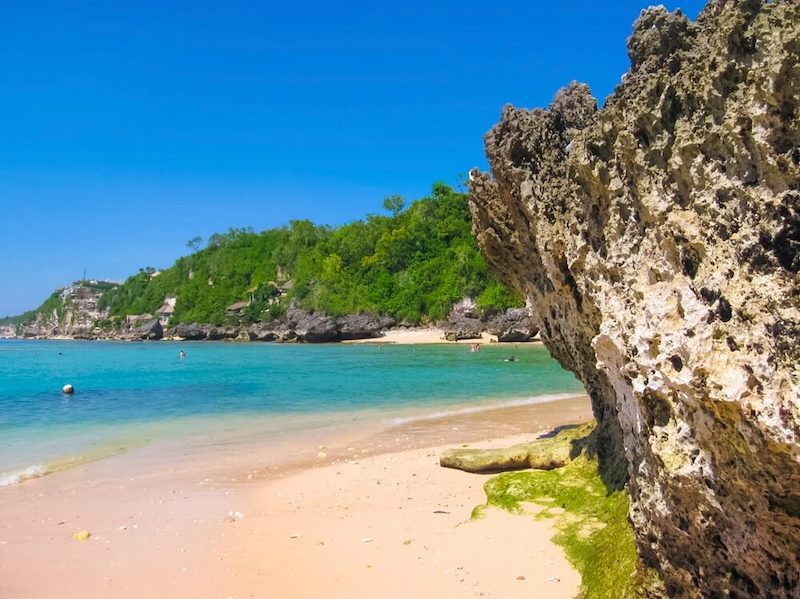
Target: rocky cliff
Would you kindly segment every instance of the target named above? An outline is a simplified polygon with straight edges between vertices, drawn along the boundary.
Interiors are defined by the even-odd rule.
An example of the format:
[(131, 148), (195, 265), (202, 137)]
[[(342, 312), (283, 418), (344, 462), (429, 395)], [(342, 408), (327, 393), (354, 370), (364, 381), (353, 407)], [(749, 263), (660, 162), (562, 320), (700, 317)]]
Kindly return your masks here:
[(800, 581), (800, 163), (800, 6), (796, 1), (713, 0), (695, 23), (659, 7), (643, 11), (627, 44), (632, 68), (600, 111), (585, 85), (573, 84), (558, 93), (548, 111), (504, 107), (501, 120), (484, 138), (492, 175), (471, 172), (471, 205), (478, 242), (497, 274), (525, 295), (550, 352), (585, 383), (597, 418), (601, 462), (608, 485), (630, 484), (631, 513), (641, 557), (661, 574), (667, 593), (674, 596), (797, 597)]

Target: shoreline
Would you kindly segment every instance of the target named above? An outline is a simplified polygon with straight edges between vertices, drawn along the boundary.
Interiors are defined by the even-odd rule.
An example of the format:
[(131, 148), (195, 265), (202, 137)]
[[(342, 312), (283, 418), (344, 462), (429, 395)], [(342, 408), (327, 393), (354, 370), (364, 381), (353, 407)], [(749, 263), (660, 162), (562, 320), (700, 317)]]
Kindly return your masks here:
[(406, 345), (445, 344), (462, 344), (466, 345), (475, 344), (481, 345), (490, 344), (500, 344), (504, 346), (542, 344), (541, 340), (537, 337), (528, 341), (508, 342), (499, 342), (497, 336), (483, 330), (480, 338), (461, 339), (453, 341), (445, 339), (445, 330), (437, 327), (420, 327), (422, 328), (394, 329), (388, 330), (383, 336), (374, 338), (340, 341), (345, 344), (381, 344), (385, 343)]
[[(373, 596), (379, 590), (370, 583), (402, 572), (388, 565), (400, 560), (419, 575), (420, 592), (463, 593), (468, 580), (482, 590), (505, 578), (481, 572), (480, 543), (469, 535), (523, 534), (485, 557), (490, 565), (498, 551), (507, 551), (510, 565), (533, 534), (550, 568), (563, 553), (549, 541), (546, 522), (527, 520), (534, 528), (520, 527), (517, 515), (493, 514), (490, 521), (464, 524), (475, 505), (484, 502), (481, 476), (439, 468), (436, 456), (441, 449), (486, 440), (503, 445), (527, 440), (558, 425), (584, 421), (592, 416), (587, 397), (426, 417), (424, 413), (395, 425), (357, 427), (325, 442), (311, 438), (288, 443), (280, 449), (270, 445), (217, 463), (213, 446), (196, 455), (170, 454), (165, 461), (163, 447), (155, 446), (0, 489), (0, 594), (11, 596), (136, 596), (160, 594), (171, 596), (241, 596), (270, 593), (280, 596), (314, 596), (313, 589), (339, 588), (349, 596)], [(452, 572), (470, 571), (459, 579), (441, 574), (444, 559), (431, 561), (426, 549), (436, 542), (447, 555), (460, 555)], [(527, 589), (528, 594), (538, 574), (515, 574), (503, 597)], [(292, 539), (293, 514), (312, 524), (322, 545), (308, 545), (311, 529)], [(85, 529), (92, 535), (88, 541), (74, 541), (70, 535)], [(388, 543), (400, 534), (426, 541)], [(369, 521), (369, 531), (356, 534), (354, 526)], [(373, 492), (390, 481), (386, 495), (376, 496)], [(368, 559), (366, 563), (339, 560), (347, 556)], [(435, 505), (443, 504), (447, 514), (435, 513)], [(295, 569), (304, 562), (315, 574), (307, 577), (308, 568)], [(303, 588), (314, 581), (323, 586)], [(569, 585), (548, 583), (564, 590)]]
[(157, 339), (135, 339), (122, 336), (102, 337), (79, 337), (63, 335), (28, 337), (1, 337), (0, 341), (6, 340), (17, 341), (67, 341), (145, 343), (150, 342), (208, 342), (270, 344), (282, 345), (300, 343), (306, 345), (347, 344), (399, 344), (404, 345), (449, 344), (476, 344), (480, 345), (497, 344), (505, 346), (541, 344), (542, 342), (538, 335), (526, 341), (499, 341), (496, 335), (483, 331), (480, 337), (452, 341), (445, 338), (445, 330), (440, 327), (397, 327), (385, 331), (381, 336), (358, 339), (345, 339), (326, 341), (280, 341), (276, 340), (266, 341), (256, 339), (244, 338), (240, 335), (234, 337), (215, 339), (201, 339), (195, 340), (174, 336), (167, 336)]

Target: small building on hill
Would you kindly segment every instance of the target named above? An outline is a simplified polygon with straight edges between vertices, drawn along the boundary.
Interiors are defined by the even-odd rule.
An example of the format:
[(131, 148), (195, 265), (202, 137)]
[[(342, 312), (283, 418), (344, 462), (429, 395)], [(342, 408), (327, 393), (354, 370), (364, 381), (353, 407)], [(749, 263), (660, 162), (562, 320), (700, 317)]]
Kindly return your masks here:
[(241, 301), (230, 305), (226, 309), (226, 314), (234, 316), (241, 316), (246, 308), (250, 305), (248, 301)]
[(174, 313), (177, 299), (175, 296), (166, 296), (164, 302), (160, 308), (156, 310), (156, 314), (162, 327), (165, 327)]

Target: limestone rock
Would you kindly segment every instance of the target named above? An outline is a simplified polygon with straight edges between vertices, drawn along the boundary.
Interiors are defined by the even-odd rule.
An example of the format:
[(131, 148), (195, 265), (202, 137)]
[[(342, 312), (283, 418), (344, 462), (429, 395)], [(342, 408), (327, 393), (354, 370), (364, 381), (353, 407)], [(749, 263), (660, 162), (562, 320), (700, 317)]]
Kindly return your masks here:
[(210, 326), (206, 328), (206, 340), (227, 340), (236, 339), (239, 335), (240, 328), (236, 327), (220, 327)]
[(187, 340), (203, 340), (207, 338), (207, 330), (202, 326), (196, 323), (192, 323), (190, 324), (181, 324), (174, 327), (171, 331), (172, 335)]
[(129, 335), (131, 339), (140, 340), (159, 340), (163, 338), (163, 329), (161, 324), (158, 319), (154, 319), (132, 330)]
[(588, 390), (598, 423), (599, 457), (607, 484), (617, 487), (629, 479), (631, 513), (641, 557), (661, 573), (667, 593), (674, 596), (796, 597), (800, 582), (800, 179), (800, 5), (796, 1), (714, 0), (694, 24), (659, 7), (642, 13), (629, 42), (632, 70), (599, 112), (586, 87), (573, 83), (548, 110), (503, 109), (501, 121), (484, 138), (492, 175), (472, 173), (470, 191), (475, 233), (493, 271), (525, 296), (541, 336), (554, 357), (579, 377)]
[(529, 341), (538, 334), (538, 329), (533, 320), (527, 308), (511, 308), (491, 319), (487, 325), (487, 329), (490, 334), (497, 336), (498, 342), (524, 342)]
[(375, 338), (379, 337), (384, 330), (394, 325), (396, 322), (394, 318), (387, 316), (371, 314), (352, 314), (339, 317), (335, 320), (339, 333), (340, 340), (349, 340)]
[(298, 341), (310, 343), (315, 343), (335, 341), (339, 340), (339, 330), (337, 326), (336, 319), (326, 314), (318, 312), (314, 313), (295, 308), (290, 308), (287, 312), (287, 319), (289, 328), (294, 330), (295, 335)]
[(450, 317), (442, 326), (445, 338), (449, 341), (456, 341), (464, 339), (479, 339), (486, 325), (478, 318), (471, 318), (463, 315), (455, 314)]
[(252, 341), (256, 341), (267, 342), (274, 341), (277, 337), (272, 327), (257, 324), (253, 324), (247, 330), (248, 338)]
[(563, 466), (579, 454), (582, 447), (589, 442), (588, 437), (594, 427), (594, 422), (585, 425), (565, 428), (557, 435), (539, 439), (531, 443), (520, 444), (505, 448), (494, 449), (458, 448), (444, 451), (440, 457), (440, 465), (476, 473), (486, 473), (531, 468), (549, 470)]

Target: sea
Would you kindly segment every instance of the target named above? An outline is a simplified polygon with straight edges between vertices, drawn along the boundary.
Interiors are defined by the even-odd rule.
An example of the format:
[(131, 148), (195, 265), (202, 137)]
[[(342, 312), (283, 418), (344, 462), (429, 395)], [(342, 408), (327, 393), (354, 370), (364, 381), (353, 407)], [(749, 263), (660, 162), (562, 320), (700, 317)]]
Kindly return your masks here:
[[(507, 406), (544, 402), (585, 393), (582, 385), (538, 344), (484, 345), (477, 353), (460, 344), (406, 345), (380, 344), (240, 344), (220, 342), (123, 342), (27, 340), (0, 340), (0, 487), (13, 485), (64, 469), (115, 456), (157, 443), (231, 447), (240, 439), (284, 439), (307, 431), (369, 421), (386, 425)], [(66, 383), (75, 387), (71, 396), (61, 392)]]

